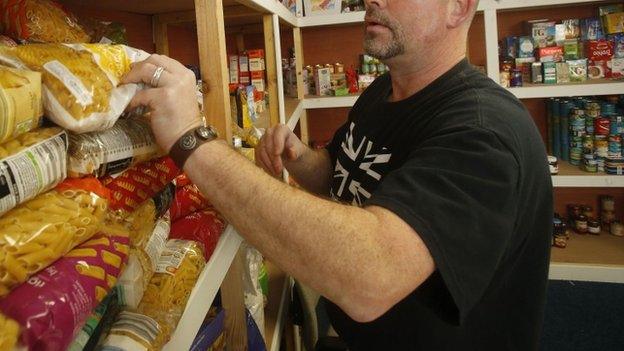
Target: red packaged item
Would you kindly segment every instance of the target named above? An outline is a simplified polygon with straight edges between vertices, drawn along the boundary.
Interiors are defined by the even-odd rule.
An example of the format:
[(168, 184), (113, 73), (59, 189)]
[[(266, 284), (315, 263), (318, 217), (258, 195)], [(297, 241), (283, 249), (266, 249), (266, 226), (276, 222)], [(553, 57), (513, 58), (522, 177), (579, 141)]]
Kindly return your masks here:
[(213, 252), (226, 225), (225, 220), (213, 209), (204, 209), (204, 210), (190, 214), (172, 223), (169, 239), (179, 239), (196, 241), (204, 244), (204, 255), (207, 262)]
[(562, 62), (564, 55), (564, 48), (561, 46), (553, 46), (555, 47), (550, 47), (538, 48), (537, 55), (541, 63), (542, 62)]
[(612, 72), (611, 68), (610, 61), (606, 61), (602, 60), (603, 61), (588, 61), (588, 67), (587, 71), (589, 80), (590, 79), (612, 78)]
[(134, 166), (125, 171), (116, 178), (107, 177), (102, 180), (103, 184), (111, 191), (111, 198), (110, 207), (116, 210), (122, 209), (129, 212), (133, 211), (145, 201), (153, 197), (160, 192), (179, 174), (179, 170), (170, 157), (163, 157), (158, 159), (142, 163)]
[(202, 194), (195, 184), (188, 184), (177, 189), (169, 210), (172, 221), (174, 221), (191, 213), (196, 212), (211, 207), (210, 203)]
[(129, 248), (127, 235), (109, 236), (100, 232), (90, 240), (83, 243), (21, 285), (0, 301), (0, 311), (20, 325), (21, 343), (30, 350), (65, 350), (82, 327), (94, 309), (113, 287), (126, 261)]
[(611, 60), (614, 54), (614, 46), (612, 41), (604, 40), (593, 40), (587, 42), (586, 47), (587, 53), (586, 51), (587, 58), (591, 61), (607, 61)]

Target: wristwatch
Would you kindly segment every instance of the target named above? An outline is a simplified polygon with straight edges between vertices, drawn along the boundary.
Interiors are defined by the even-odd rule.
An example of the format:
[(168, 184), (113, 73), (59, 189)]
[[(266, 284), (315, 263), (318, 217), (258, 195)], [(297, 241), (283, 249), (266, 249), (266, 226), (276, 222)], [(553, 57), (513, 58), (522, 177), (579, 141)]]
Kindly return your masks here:
[(188, 131), (174, 144), (169, 152), (169, 155), (181, 171), (186, 161), (195, 150), (201, 145), (210, 141), (217, 139), (218, 135), (216, 131), (213, 127), (209, 126), (207, 127), (201, 126), (192, 129)]

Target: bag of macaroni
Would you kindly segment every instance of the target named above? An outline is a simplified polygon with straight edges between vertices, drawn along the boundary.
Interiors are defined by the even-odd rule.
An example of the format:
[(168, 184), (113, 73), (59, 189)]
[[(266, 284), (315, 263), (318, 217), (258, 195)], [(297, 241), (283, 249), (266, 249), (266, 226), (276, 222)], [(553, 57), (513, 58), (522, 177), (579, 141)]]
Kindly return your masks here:
[(80, 244), (90, 239), (100, 230), (107, 213), (109, 192), (96, 178), (86, 178), (82, 179), (68, 179), (58, 185), (55, 189), (40, 195), (11, 210), (0, 218), (0, 288), (0, 298), (6, 295), (16, 286), (26, 281), (34, 274), (42, 270)]
[(185, 309), (189, 297), (205, 265), (201, 244), (193, 241), (169, 239), (158, 261), (156, 272), (151, 279), (143, 297), (137, 309), (126, 309), (119, 314), (102, 346), (102, 351), (123, 350), (160, 350), (172, 335)]
[(42, 96), (45, 115), (58, 125), (75, 133), (82, 133), (105, 130), (113, 126), (139, 88), (139, 84), (120, 84), (122, 78), (130, 69), (131, 63), (147, 59), (148, 54), (140, 50), (122, 45), (90, 44), (29, 44), (16, 47), (0, 46), (0, 64), (14, 68), (34, 70), (42, 74)]
[(14, 350), (19, 336), (19, 325), (13, 320), (0, 313), (0, 350)]
[(103, 300), (114, 285), (126, 260), (128, 252), (128, 237), (112, 235), (100, 232), (96, 236), (70, 251), (62, 258), (29, 279), (0, 301), (0, 311), (17, 322), (21, 329), (20, 343), (32, 350), (60, 351), (65, 350), (82, 327), (94, 308)]

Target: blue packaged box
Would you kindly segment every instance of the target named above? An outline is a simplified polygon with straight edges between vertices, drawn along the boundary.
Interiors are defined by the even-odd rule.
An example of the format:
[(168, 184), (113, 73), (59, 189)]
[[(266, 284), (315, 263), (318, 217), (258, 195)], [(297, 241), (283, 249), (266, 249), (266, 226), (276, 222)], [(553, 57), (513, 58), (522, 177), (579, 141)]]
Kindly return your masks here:
[(581, 31), (581, 38), (583, 41), (596, 40), (600, 40), (604, 39), (604, 35), (601, 22), (599, 18), (593, 17), (595, 18), (589, 18), (581, 19), (580, 23)]
[(512, 36), (508, 37), (505, 37), (502, 41), (502, 55), (503, 57), (512, 58), (517, 58), (517, 56), (518, 37)]
[(624, 33), (617, 33), (619, 34), (608, 35), (606, 39), (612, 42), (613, 42), (613, 50), (614, 54), (613, 57), (616, 58), (624, 58)]
[(528, 36), (522, 36), (524, 37), (519, 37), (517, 40), (518, 44), (517, 57), (520, 58), (530, 58), (534, 57), (534, 50), (535, 48), (534, 43), (532, 38)]

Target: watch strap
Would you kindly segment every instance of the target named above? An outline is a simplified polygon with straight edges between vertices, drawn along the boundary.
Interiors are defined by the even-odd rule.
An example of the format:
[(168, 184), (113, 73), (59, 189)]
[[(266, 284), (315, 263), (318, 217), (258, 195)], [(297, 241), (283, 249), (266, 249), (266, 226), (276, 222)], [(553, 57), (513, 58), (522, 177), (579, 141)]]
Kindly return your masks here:
[(203, 144), (219, 138), (216, 132), (212, 127), (205, 127), (201, 126), (189, 130), (176, 141), (169, 152), (170, 157), (178, 167), (181, 171), (182, 170), (187, 160), (198, 147)]

